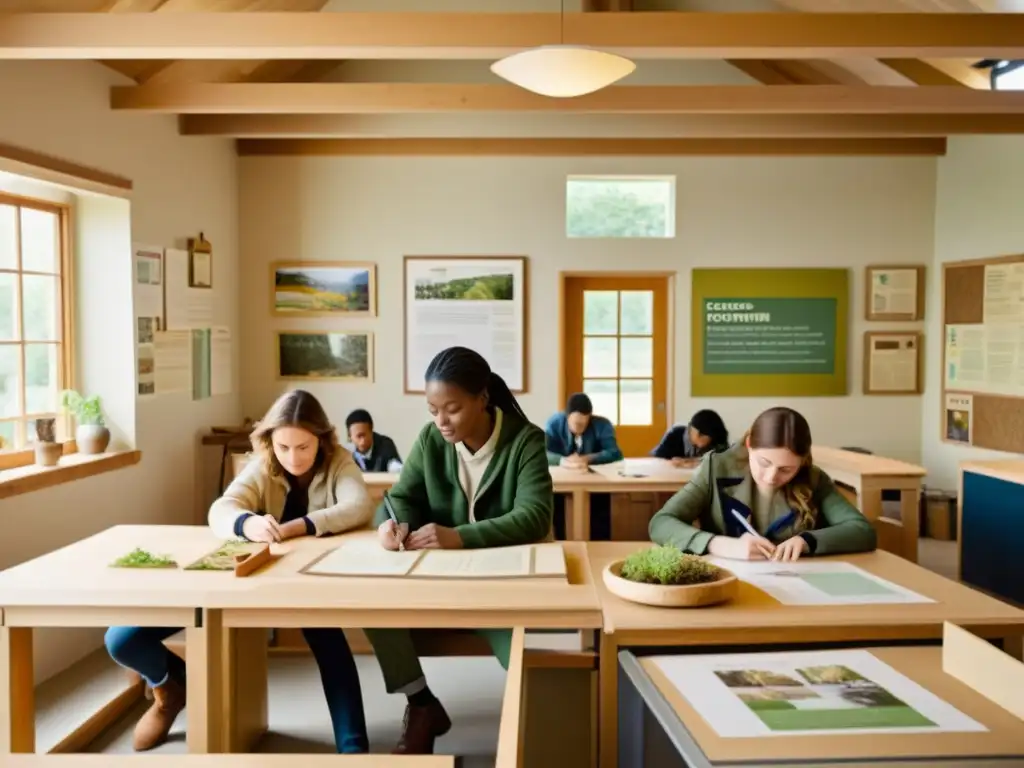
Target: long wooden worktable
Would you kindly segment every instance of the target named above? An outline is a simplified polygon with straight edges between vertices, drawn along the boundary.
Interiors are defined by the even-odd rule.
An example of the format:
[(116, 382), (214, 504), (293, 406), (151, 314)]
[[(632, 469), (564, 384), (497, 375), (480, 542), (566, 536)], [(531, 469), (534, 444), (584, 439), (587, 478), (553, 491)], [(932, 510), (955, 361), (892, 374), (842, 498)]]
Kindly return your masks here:
[(602, 607), (604, 626), (599, 649), (601, 768), (614, 768), (617, 751), (618, 652), (625, 649), (640, 653), (649, 648), (678, 648), (804, 646), (823, 643), (849, 644), (884, 641), (933, 640), (942, 637), (943, 623), (950, 621), (982, 637), (1003, 641), (1006, 648), (1019, 658), (1024, 627), (1024, 612), (884, 551), (826, 558), (847, 562), (935, 601), (928, 603), (916, 603), (803, 606), (786, 605), (743, 581), (736, 597), (725, 605), (683, 610), (651, 607), (625, 601), (606, 591), (601, 574), (606, 566), (644, 545), (634, 542), (592, 542), (587, 546)]
[[(515, 631), (508, 681), (502, 731), (516, 735), (503, 750), (511, 753), (522, 748), (518, 734), (525, 729), (525, 629), (599, 631), (603, 623), (584, 543), (564, 542), (568, 578), (564, 581), (541, 579), (507, 580), (344, 578), (305, 575), (299, 570), (347, 538), (374, 535), (367, 531), (339, 537), (296, 539), (274, 546), (275, 561), (246, 579), (229, 572), (183, 569), (223, 543), (205, 526), (118, 526), (0, 573), (0, 755), (35, 751), (32, 633), (38, 627), (137, 625), (185, 628), (185, 658), (189, 671), (187, 726), (190, 753), (246, 752), (267, 729), (267, 627), (397, 627), (413, 629), (448, 629), (507, 628)], [(172, 558), (180, 568), (125, 569), (109, 567), (112, 562), (137, 548)], [(588, 676), (595, 666), (594, 655), (580, 651), (547, 657), (549, 668), (567, 667), (583, 671), (589, 699)]]

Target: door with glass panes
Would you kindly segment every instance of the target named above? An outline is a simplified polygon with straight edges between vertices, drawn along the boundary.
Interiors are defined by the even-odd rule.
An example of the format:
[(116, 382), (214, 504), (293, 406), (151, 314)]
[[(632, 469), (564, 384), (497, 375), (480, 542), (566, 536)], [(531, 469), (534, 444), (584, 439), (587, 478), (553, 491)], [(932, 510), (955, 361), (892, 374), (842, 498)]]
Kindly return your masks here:
[(565, 276), (564, 281), (564, 315), (562, 407), (570, 393), (585, 392), (593, 402), (595, 414), (606, 417), (614, 424), (620, 447), (626, 457), (647, 455), (663, 435), (668, 425), (668, 302), (670, 277), (665, 276)]

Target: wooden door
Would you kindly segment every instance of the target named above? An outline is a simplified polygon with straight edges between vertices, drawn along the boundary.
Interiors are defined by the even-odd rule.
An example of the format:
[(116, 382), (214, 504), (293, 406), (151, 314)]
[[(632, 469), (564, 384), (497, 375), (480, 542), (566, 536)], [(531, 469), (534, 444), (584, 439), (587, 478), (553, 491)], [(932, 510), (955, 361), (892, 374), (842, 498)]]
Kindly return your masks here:
[(663, 275), (617, 274), (613, 276), (564, 276), (564, 316), (562, 406), (571, 393), (584, 392), (591, 397), (596, 415), (607, 417), (615, 425), (618, 442), (625, 456), (645, 456), (651, 451), (666, 431), (671, 415), (668, 400), (669, 292), (671, 277)]

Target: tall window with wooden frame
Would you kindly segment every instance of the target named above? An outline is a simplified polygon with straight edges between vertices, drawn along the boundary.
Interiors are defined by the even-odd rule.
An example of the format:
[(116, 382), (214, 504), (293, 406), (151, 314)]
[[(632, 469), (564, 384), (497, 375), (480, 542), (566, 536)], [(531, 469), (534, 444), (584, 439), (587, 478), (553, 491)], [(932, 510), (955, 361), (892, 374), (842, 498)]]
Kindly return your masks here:
[[(69, 286), (68, 209), (64, 206), (38, 200), (0, 194), (0, 442), (0, 456), (24, 449), (35, 439), (35, 420), (46, 417), (57, 417), (59, 440), (66, 431), (66, 420), (60, 415), (59, 398), (61, 390), (70, 385), (70, 337)], [(0, 461), (0, 468), (11, 465), (11, 461)]]

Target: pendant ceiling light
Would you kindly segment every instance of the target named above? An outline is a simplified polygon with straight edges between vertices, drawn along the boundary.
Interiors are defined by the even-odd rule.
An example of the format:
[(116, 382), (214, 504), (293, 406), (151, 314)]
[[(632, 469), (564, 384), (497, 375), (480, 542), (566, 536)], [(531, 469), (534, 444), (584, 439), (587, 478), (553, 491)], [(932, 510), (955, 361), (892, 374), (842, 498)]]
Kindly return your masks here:
[(560, 12), (560, 37), (563, 44), (537, 47), (511, 55), (492, 64), (490, 69), (498, 76), (519, 87), (544, 96), (559, 98), (577, 97), (597, 91), (609, 86), (633, 72), (636, 67), (634, 62), (618, 55), (589, 48), (564, 44), (564, 4)]

